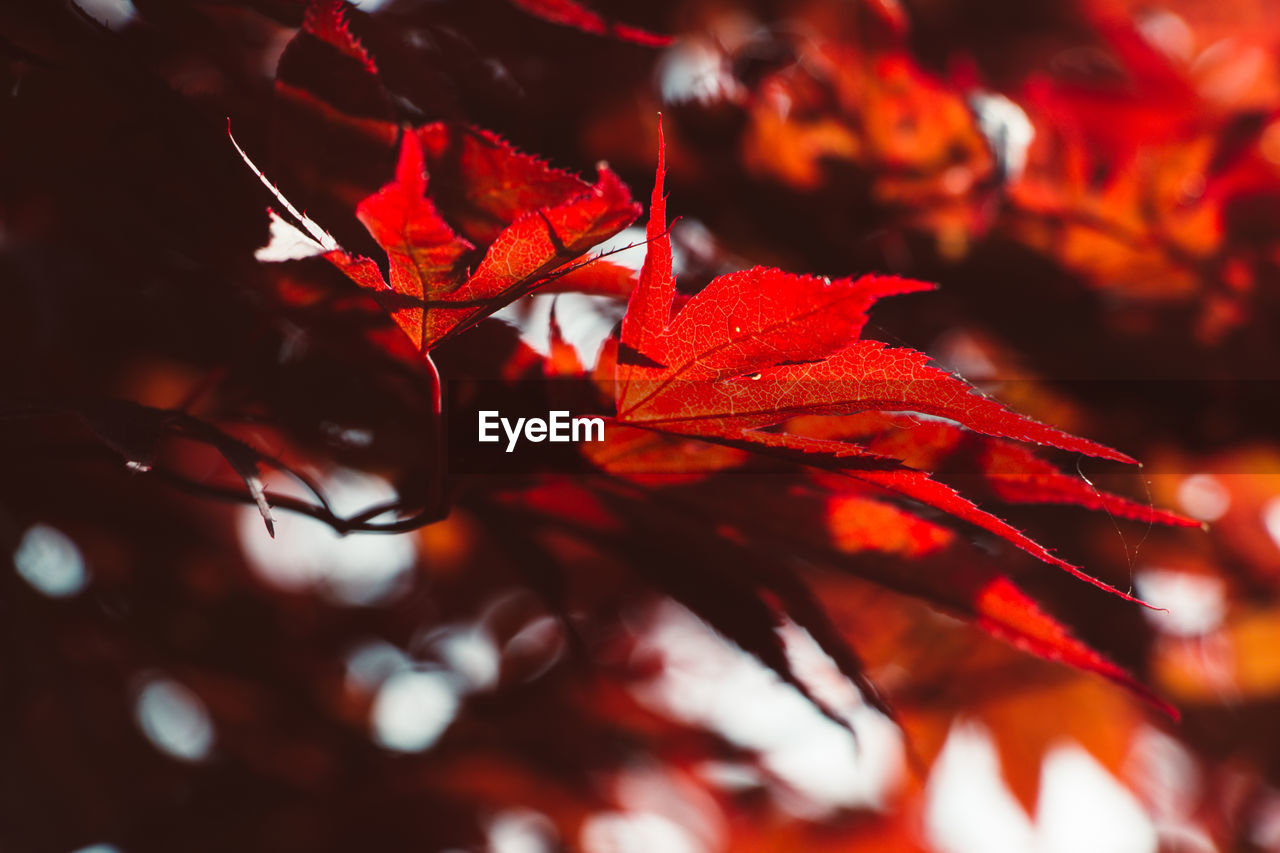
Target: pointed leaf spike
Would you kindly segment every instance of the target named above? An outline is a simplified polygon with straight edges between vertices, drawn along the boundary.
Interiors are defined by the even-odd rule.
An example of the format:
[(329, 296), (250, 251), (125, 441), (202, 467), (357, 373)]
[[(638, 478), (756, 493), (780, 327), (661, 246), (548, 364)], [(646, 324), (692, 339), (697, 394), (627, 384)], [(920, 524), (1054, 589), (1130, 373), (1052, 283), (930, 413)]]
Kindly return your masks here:
[(659, 148), (654, 188), (651, 197), (649, 220), (646, 233), (648, 248), (638, 284), (632, 292), (622, 329), (622, 343), (643, 353), (669, 323), (671, 308), (675, 292), (670, 236), (667, 232), (664, 190), (665, 166), (665, 144), (660, 115), (658, 125)]
[(227, 118), (227, 131), (229, 139), (244, 162), (257, 176), (262, 183), (294, 218), (301, 223), (308, 233), (320, 246), (326, 252), (339, 249), (337, 241), (326, 231), (302, 213), (267, 179), (265, 175), (248, 156), (235, 139), (231, 131), (230, 118)]

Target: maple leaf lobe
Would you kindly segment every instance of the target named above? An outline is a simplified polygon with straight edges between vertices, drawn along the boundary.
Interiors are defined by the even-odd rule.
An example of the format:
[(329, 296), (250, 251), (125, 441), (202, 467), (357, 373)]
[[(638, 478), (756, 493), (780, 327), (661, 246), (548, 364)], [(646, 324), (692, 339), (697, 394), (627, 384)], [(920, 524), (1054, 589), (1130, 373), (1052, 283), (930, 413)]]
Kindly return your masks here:
[[(1135, 461), (1122, 453), (1023, 416), (980, 394), (964, 380), (933, 365), (924, 353), (861, 337), (870, 307), (881, 297), (933, 289), (933, 284), (886, 275), (832, 280), (759, 267), (715, 278), (672, 317), (676, 291), (663, 190), (666, 151), (659, 122), (659, 155), (647, 229), (648, 253), (621, 327), (615, 389), (618, 423), (665, 431), (780, 457), (809, 466), (824, 467), (935, 508), (992, 533), (1037, 558), (1125, 600), (1139, 600), (1095, 578), (929, 475), (853, 442), (791, 433), (784, 423), (799, 415), (846, 416), (868, 411), (913, 412), (945, 418), (979, 434), (1039, 444), (1124, 462)], [(781, 431), (764, 431), (782, 424)]]

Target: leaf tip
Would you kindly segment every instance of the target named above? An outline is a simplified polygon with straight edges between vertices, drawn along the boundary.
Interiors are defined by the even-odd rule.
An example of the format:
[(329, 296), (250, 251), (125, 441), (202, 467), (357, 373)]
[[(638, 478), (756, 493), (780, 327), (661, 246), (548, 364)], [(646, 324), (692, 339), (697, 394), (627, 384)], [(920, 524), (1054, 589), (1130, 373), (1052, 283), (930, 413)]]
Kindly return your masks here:
[(421, 142), (415, 132), (405, 132), (402, 136), (400, 149), (397, 161), (395, 179), (399, 182), (415, 187), (420, 187), (425, 195), (427, 179)]
[(660, 237), (666, 228), (666, 216), (664, 190), (664, 182), (666, 166), (665, 161), (665, 141), (662, 124), (662, 117), (659, 111), (657, 128), (658, 142), (658, 153), (655, 177), (655, 182), (650, 201), (650, 214), (647, 232), (647, 237), (651, 240)]

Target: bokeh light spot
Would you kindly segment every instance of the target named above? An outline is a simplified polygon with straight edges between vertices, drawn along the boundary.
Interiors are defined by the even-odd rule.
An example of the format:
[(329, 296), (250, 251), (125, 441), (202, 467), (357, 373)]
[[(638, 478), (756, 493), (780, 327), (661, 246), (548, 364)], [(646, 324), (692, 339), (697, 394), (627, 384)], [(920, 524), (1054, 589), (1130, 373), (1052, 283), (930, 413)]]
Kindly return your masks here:
[(35, 589), (49, 597), (60, 598), (76, 595), (84, 589), (88, 582), (89, 574), (82, 555), (73, 541), (59, 530), (43, 524), (36, 524), (29, 528), (23, 535), (14, 553), (14, 565), (19, 575)]
[(155, 747), (174, 758), (194, 762), (206, 759), (212, 751), (214, 740), (213, 724), (205, 705), (196, 694), (183, 685), (169, 678), (158, 677), (148, 680), (138, 693), (135, 708), (136, 720), (143, 733)]

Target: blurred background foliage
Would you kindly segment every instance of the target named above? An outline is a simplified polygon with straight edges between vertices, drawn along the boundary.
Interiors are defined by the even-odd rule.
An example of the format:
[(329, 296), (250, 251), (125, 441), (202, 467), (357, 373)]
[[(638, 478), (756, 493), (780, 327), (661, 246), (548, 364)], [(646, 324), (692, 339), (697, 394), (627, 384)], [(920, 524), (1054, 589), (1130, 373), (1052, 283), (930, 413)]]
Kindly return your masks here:
[[(597, 2), (610, 19), (675, 38), (659, 48), (557, 25), (501, 0), (393, 0), (356, 6), (348, 24), (378, 62), (382, 85), (371, 90), (297, 36), (304, 5), (293, 0), (84, 0), (8, 4), (0, 14), (0, 390), (0, 541), (13, 566), (0, 574), (0, 849), (28, 853), (266, 850), (719, 851), (1237, 851), (1280, 850), (1280, 411), (1274, 401), (1280, 351), (1280, 9), (1266, 0), (873, 0)], [(226, 140), (226, 118), (260, 167), (350, 248), (373, 252), (352, 208), (388, 178), (395, 151), (360, 132), (361, 122), (467, 121), (585, 176), (604, 158), (643, 199), (653, 179), (657, 111), (663, 112), (682, 288), (755, 262), (833, 276), (876, 270), (941, 282), (939, 293), (876, 308), (875, 335), (919, 348), (1024, 412), (1119, 448), (1147, 463), (1137, 476), (1081, 461), (1081, 477), (1209, 523), (1208, 531), (1154, 529), (1071, 508), (1011, 507), (1005, 517), (1107, 580), (1168, 609), (1146, 614), (1009, 550), (923, 518), (904, 536), (894, 508), (855, 494), (822, 498), (793, 478), (677, 478), (641, 501), (577, 475), (483, 474), (450, 482), (448, 518), (401, 533), (337, 535), (342, 521), (383, 502), (432, 508), (431, 402), (413, 353), (394, 346), (384, 317), (322, 262), (259, 265), (268, 198)], [(805, 631), (783, 619), (780, 630), (793, 670), (857, 735), (827, 717), (675, 601), (709, 600), (735, 618), (734, 571), (754, 559), (776, 559), (801, 576), (900, 713), (901, 729), (862, 703)], [(996, 563), (1084, 638), (1128, 667), (1183, 711), (1177, 724), (1099, 677), (1041, 660), (875, 581), (969, 571)], [(437, 354), (442, 373), (475, 386), (545, 371), (520, 306), (507, 322), (488, 321)], [(334, 512), (327, 520), (276, 509), (273, 540), (236, 476), (305, 498), (291, 470), (324, 489)], [(618, 304), (557, 302), (559, 325), (612, 326)]]

